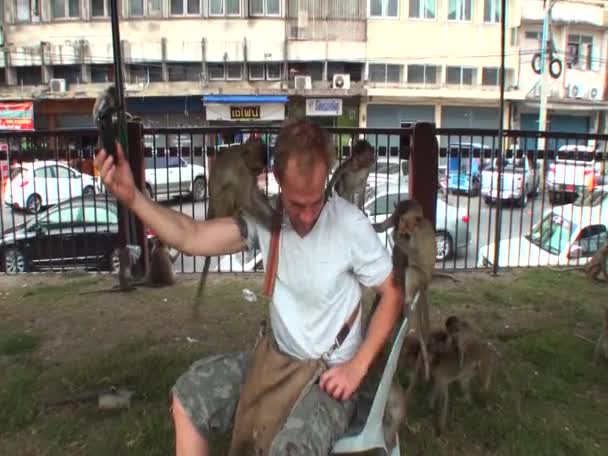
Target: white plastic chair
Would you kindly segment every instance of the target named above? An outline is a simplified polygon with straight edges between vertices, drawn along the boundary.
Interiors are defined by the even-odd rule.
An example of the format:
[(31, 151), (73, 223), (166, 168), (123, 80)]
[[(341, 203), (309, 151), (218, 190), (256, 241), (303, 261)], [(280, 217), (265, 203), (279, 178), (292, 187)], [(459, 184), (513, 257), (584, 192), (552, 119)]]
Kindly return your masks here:
[(408, 331), (410, 316), (415, 315), (415, 308), (421, 293), (417, 292), (408, 312), (402, 322), (393, 344), (370, 409), (363, 427), (358, 423), (353, 423), (348, 431), (333, 445), (332, 454), (354, 453), (378, 449), (382, 449), (385, 455), (394, 456), (401, 456), (398, 434), (395, 446), (389, 454), (383, 431), (383, 417), (388, 398), (389, 391), (397, 366), (404, 339)]

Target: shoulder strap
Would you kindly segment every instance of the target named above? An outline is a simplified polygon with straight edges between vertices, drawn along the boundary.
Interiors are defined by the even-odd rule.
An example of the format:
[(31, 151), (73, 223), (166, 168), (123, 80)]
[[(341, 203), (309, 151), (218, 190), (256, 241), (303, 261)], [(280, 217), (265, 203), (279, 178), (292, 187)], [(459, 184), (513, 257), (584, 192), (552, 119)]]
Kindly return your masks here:
[(262, 294), (267, 297), (271, 297), (274, 289), (278, 265), (278, 257), (280, 233), (281, 229), (283, 215), (281, 199), (280, 195), (279, 195), (275, 212), (273, 216), (271, 231), (271, 239), (269, 253), (269, 258), (267, 264), (264, 282), (262, 289)]

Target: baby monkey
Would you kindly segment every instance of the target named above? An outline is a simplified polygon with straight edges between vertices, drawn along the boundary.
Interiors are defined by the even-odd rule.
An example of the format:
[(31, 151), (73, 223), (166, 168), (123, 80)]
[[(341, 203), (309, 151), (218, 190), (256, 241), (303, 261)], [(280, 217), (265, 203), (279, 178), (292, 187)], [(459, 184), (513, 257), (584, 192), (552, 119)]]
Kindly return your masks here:
[[(490, 387), (496, 365), (499, 359), (499, 354), (490, 344), (483, 342), (478, 342), (471, 344), (463, 364), (461, 365), (458, 352), (456, 346), (451, 343), (449, 334), (444, 330), (435, 330), (428, 337), (428, 348), (431, 364), (432, 390), (430, 400), (430, 406), (435, 409), (435, 422), (437, 435), (443, 433), (446, 426), (449, 403), (449, 388), (452, 383), (458, 383), (467, 402), (471, 402), (470, 381), (476, 377), (480, 379), (483, 392), (488, 392)], [(438, 399), (440, 403), (435, 407)]]
[(152, 247), (150, 257), (149, 270), (144, 281), (138, 285), (154, 286), (169, 286), (175, 284), (175, 275), (173, 269), (173, 264), (180, 253), (176, 251), (173, 255), (170, 252), (168, 247), (158, 238), (154, 238), (152, 241)]
[(451, 343), (454, 345), (458, 353), (460, 366), (462, 367), (464, 363), (464, 358), (467, 351), (472, 344), (480, 343), (480, 337), (478, 332), (468, 322), (453, 315), (447, 318), (445, 324), (445, 328)]
[(334, 189), (341, 197), (354, 204), (363, 211), (364, 200), (366, 187), (371, 168), (375, 161), (375, 153), (373, 148), (369, 142), (365, 140), (358, 140), (353, 147), (351, 157), (343, 162), (336, 170), (333, 174), (328, 184), (326, 193), (328, 197), (332, 196)]
[(596, 343), (594, 354), (594, 360), (595, 364), (599, 364), (601, 357), (604, 361), (608, 361), (608, 307), (604, 309), (604, 327)]

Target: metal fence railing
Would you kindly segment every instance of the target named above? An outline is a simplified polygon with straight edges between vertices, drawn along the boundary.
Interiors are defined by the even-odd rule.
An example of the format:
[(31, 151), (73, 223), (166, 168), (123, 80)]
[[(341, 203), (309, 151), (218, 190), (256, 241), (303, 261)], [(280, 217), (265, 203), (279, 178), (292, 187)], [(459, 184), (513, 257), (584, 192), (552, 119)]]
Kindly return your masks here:
[[(608, 240), (607, 187), (607, 135), (557, 133), (505, 130), (501, 146), (497, 130), (453, 129), (436, 129), (432, 138), (438, 147), (422, 150), (414, 128), (390, 129), (328, 128), (334, 144), (338, 164), (349, 156), (353, 143), (364, 138), (376, 149), (377, 158), (369, 178), (364, 210), (373, 223), (389, 216), (395, 202), (408, 196), (411, 187), (418, 196), (425, 181), (438, 183), (437, 187), (424, 187), (434, 202), (438, 269), (452, 270), (580, 264)], [(97, 132), (93, 130), (59, 130), (42, 132), (13, 132), (0, 134), (0, 189), (2, 204), (0, 215), (0, 269), (6, 272), (73, 269), (114, 270), (118, 264), (116, 249), (119, 244), (118, 211), (112, 196), (107, 194), (93, 165), (93, 156), (97, 147)], [(142, 145), (145, 186), (156, 201), (199, 220), (206, 217), (207, 179), (215, 154), (231, 144), (244, 142), (251, 134), (259, 134), (268, 147), (269, 170), (272, 166), (277, 128), (204, 127), (177, 129), (143, 129)], [(213, 258), (211, 271), (261, 271), (261, 252), (251, 251)], [(177, 272), (196, 272), (202, 270), (203, 258), (181, 254), (174, 264)], [(257, 178), (260, 186), (269, 197), (278, 193), (279, 188), (270, 170)], [(430, 171), (412, 155), (436, 154), (437, 168)], [(390, 242), (383, 233), (381, 239), (389, 249)]]

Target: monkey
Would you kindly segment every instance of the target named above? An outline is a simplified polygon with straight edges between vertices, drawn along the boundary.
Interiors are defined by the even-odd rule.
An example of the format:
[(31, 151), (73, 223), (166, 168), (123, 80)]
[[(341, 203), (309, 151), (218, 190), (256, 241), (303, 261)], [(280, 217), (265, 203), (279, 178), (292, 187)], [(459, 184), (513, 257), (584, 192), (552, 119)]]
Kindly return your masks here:
[(126, 245), (118, 248), (117, 250), (119, 261), (119, 269), (117, 275), (118, 275), (119, 285), (106, 289), (90, 291), (79, 293), (82, 295), (107, 292), (121, 292), (132, 291), (136, 289), (135, 279), (132, 272), (134, 264), (138, 261), (141, 254), (141, 249), (137, 246), (132, 246)]
[(361, 210), (363, 210), (365, 191), (368, 178), (375, 160), (375, 153), (373, 148), (369, 142), (365, 140), (359, 140), (353, 147), (351, 157), (344, 161), (336, 170), (333, 174), (328, 184), (326, 192), (326, 197), (331, 197), (334, 190), (343, 198), (354, 204)]
[(398, 432), (403, 422), (406, 418), (406, 395), (398, 379), (395, 377), (391, 383), (385, 408), (383, 418), (383, 428), (385, 441), (390, 453), (397, 444)]
[[(251, 139), (243, 144), (232, 146), (219, 152), (210, 173), (208, 182), (209, 190), (209, 196), (207, 220), (224, 217), (233, 217), (238, 220), (240, 211), (250, 214), (263, 225), (270, 230), (272, 225), (274, 210), (257, 185), (257, 177), (267, 166), (266, 146), (260, 139)], [(198, 316), (198, 310), (203, 293), (209, 269), (211, 257), (206, 256), (194, 302), (193, 312), (194, 316)]]
[(118, 273), (119, 283), (119, 288), (124, 291), (128, 290), (132, 290), (134, 288), (133, 283), (132, 269), (133, 265), (136, 260), (132, 258), (132, 255), (128, 247), (129, 246), (124, 246), (119, 249), (119, 269)]
[(605, 245), (601, 247), (583, 267), (584, 272), (590, 280), (597, 280), (601, 271), (606, 280), (608, 280), (608, 242)]
[(150, 258), (149, 269), (143, 281), (134, 283), (135, 286), (144, 286), (155, 287), (170, 286), (176, 283), (175, 277), (173, 269), (173, 264), (180, 252), (175, 252), (172, 256), (167, 246), (158, 238), (152, 239), (152, 248), (150, 254)]
[(436, 252), (435, 231), (429, 220), (423, 217), (422, 208), (419, 203), (414, 200), (403, 200), (397, 204), (391, 217), (394, 222), (393, 237), (394, 243), (392, 259), (393, 263), (395, 285), (404, 290), (405, 297), (404, 310), (411, 305), (417, 294), (420, 300), (417, 305), (415, 313), (415, 318), (425, 370), (424, 380), (429, 381), (430, 371), (428, 357), (425, 340), (430, 327), (430, 321), (427, 298), (427, 290), (432, 279), (432, 275), (435, 265)]
[(468, 322), (453, 315), (450, 315), (445, 322), (445, 329), (450, 339), (450, 343), (454, 344), (458, 353), (460, 367), (462, 367), (464, 363), (464, 357), (467, 352), (469, 345), (477, 343), (480, 339), (479, 334)]
[(608, 361), (608, 306), (604, 310), (604, 327), (599, 337), (595, 346), (594, 353), (594, 364), (598, 365), (602, 357), (604, 361)]
[[(470, 381), (476, 377), (480, 379), (482, 391), (488, 392), (491, 386), (493, 375), (500, 355), (496, 349), (488, 343), (479, 341), (471, 344), (469, 348), (468, 355), (461, 367), (456, 345), (451, 343), (449, 334), (444, 330), (435, 330), (429, 334), (428, 343), (428, 349), (431, 365), (432, 392), (429, 399), (430, 407), (435, 409), (435, 425), (438, 436), (444, 432), (446, 425), (449, 402), (449, 386), (453, 383), (458, 382), (467, 402), (471, 402)], [(439, 398), (440, 403), (437, 408), (435, 406)]]
[[(373, 223), (372, 226), (377, 233), (384, 232), (398, 223), (398, 216), (399, 212), (397, 208), (400, 203), (395, 202), (395, 204), (393, 213), (382, 222)], [(412, 219), (420, 218), (424, 217), (421, 205), (414, 200), (408, 200), (411, 202), (408, 211), (412, 211), (411, 214)], [(456, 283), (460, 281), (451, 275), (446, 273), (438, 272), (433, 267), (432, 273), (432, 277), (436, 277), (447, 278)], [(432, 228), (432, 224), (427, 219), (427, 223), (424, 224), (431, 227), (434, 235), (434, 228)], [(435, 245), (435, 258), (436, 256), (436, 243)], [(395, 234), (393, 230), (393, 239)]]
[(104, 148), (108, 154), (114, 156), (116, 152), (116, 148), (115, 143), (117, 135), (117, 126), (114, 116), (117, 112), (119, 108), (119, 101), (117, 97), (115, 85), (111, 85), (102, 92), (98, 96), (94, 104), (92, 113), (94, 122), (97, 127), (100, 131), (100, 139)]

